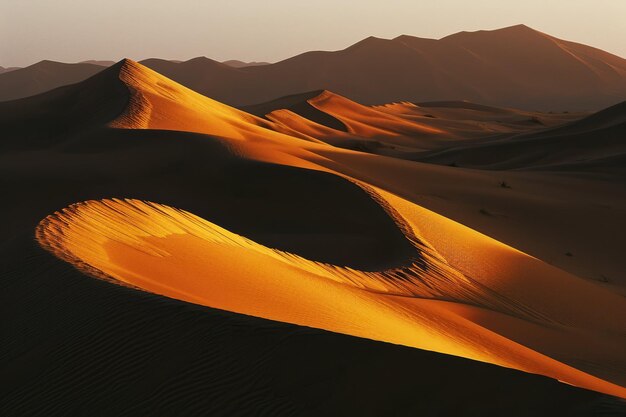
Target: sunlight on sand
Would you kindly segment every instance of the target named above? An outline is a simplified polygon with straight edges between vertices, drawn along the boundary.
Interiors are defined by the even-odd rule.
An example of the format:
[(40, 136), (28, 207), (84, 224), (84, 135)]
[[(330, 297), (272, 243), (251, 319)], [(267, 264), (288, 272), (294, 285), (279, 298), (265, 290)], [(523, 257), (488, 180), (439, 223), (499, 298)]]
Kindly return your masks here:
[[(491, 311), (492, 319), (500, 319), (499, 309), (520, 321), (535, 322), (546, 326), (554, 324), (528, 314), (530, 309), (512, 300), (507, 300), (456, 272), (430, 247), (423, 245), (419, 249), (427, 261), (418, 268), (415, 263), (399, 272), (384, 271), (371, 273), (311, 261), (296, 255), (265, 247), (184, 211), (162, 205), (134, 200), (104, 200), (77, 204), (47, 218), (38, 227), (37, 236), (40, 243), (58, 256), (91, 274), (118, 283), (173, 298), (240, 313), (451, 354), (550, 376), (576, 385), (618, 395), (625, 395), (621, 388), (552, 359), (497, 334), (471, 320), (472, 313), (482, 315), (478, 305)], [(439, 300), (454, 300), (464, 307), (458, 310)]]
[[(46, 217), (36, 229), (39, 244), (88, 274), (120, 284), (185, 301), (244, 314), (465, 357), (543, 375), (574, 385), (626, 398), (623, 347), (624, 323), (606, 317), (617, 317), (624, 312), (624, 298), (400, 197), (409, 194), (426, 170), (416, 171), (404, 161), (332, 147), (308, 135), (327, 132), (317, 124), (318, 131), (291, 136), (285, 132), (310, 126), (285, 125), (275, 113), (271, 122), (204, 97), (134, 62), (125, 59), (119, 66), (119, 79), (130, 93), (127, 107), (109, 126), (121, 129), (157, 129), (211, 134), (201, 139), (221, 141), (234, 157), (331, 173), (353, 183), (382, 207), (409, 244), (414, 252), (396, 266), (371, 272), (317, 262), (298, 255), (267, 247), (182, 210), (150, 202), (117, 199), (81, 202)], [(400, 135), (407, 126), (424, 134), (439, 135), (440, 130), (417, 123), (411, 124), (397, 114), (415, 111), (409, 104), (364, 109), (344, 98), (325, 91), (308, 103), (343, 122), (351, 132), (365, 136)]]

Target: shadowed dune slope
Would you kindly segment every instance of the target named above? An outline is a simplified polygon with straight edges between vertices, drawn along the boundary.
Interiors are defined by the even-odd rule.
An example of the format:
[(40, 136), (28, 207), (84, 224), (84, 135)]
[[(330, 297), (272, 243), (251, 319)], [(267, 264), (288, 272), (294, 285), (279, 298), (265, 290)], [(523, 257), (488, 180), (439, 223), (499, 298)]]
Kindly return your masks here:
[(57, 138), (64, 137), (80, 131), (103, 127), (120, 115), (126, 109), (130, 99), (129, 89), (119, 78), (124, 61), (113, 66), (102, 71), (82, 82), (58, 88), (48, 92), (22, 99), (0, 103), (0, 123), (7, 138), (0, 145), (1, 147), (28, 146), (39, 146), (52, 143)]
[(2, 392), (0, 396), (0, 413), (16, 417), (86, 415), (132, 416), (161, 415), (196, 416), (270, 415), (275, 416), (378, 416), (386, 414), (419, 415), (436, 411), (439, 416), (547, 416), (584, 417), (595, 414), (618, 415), (624, 404), (617, 399), (566, 385), (547, 378), (445, 355), (265, 320), (190, 304), (90, 279), (37, 246), (29, 235), (2, 249), (1, 266), (6, 272), (1, 280), (3, 309), (14, 314), (4, 329), (7, 343), (0, 344)]
[(418, 156), (417, 160), (447, 164), (453, 163), (463, 166), (487, 169), (525, 169), (574, 170), (609, 172), (618, 172), (624, 175), (623, 162), (626, 156), (626, 101), (569, 124), (538, 132), (522, 134), (509, 138), (483, 143), (462, 145), (457, 148), (446, 149), (440, 152)]
[[(67, 130), (106, 126), (122, 128), (168, 128), (233, 137), (241, 137), (241, 130), (249, 129), (261, 131), (253, 125), (269, 125), (266, 121), (217, 102), (194, 92), (131, 60), (125, 59), (83, 82), (17, 101), (0, 103), (0, 109), (4, 110), (0, 120), (9, 131), (36, 130), (52, 136), (67, 133)], [(36, 126), (25, 122), (26, 119), (33, 119), (41, 115)]]
[(306, 119), (317, 124), (328, 127), (330, 129), (346, 132), (347, 128), (341, 121), (333, 117), (329, 114), (320, 110), (311, 104), (310, 100), (317, 97), (325, 92), (321, 90), (282, 97), (272, 101), (255, 105), (242, 107), (242, 110), (260, 117), (266, 117), (275, 111), (280, 110), (287, 110), (305, 118)]
[[(242, 146), (249, 151), (261, 154), (268, 152), (272, 153), (272, 149), (264, 149), (262, 143), (278, 147), (302, 140), (275, 131), (271, 122), (210, 99), (174, 82), (142, 65), (130, 60), (125, 59), (81, 83), (59, 88), (39, 95), (15, 101), (0, 103), (1, 116), (0, 121), (10, 136), (20, 137), (20, 140), (4, 142), (4, 147), (11, 143), (21, 146), (28, 145), (32, 140), (35, 145), (54, 142), (55, 138), (78, 134), (82, 130), (95, 128), (140, 129), (159, 129), (185, 131), (207, 134), (222, 138), (235, 147)], [(315, 142), (315, 138), (305, 138)]]

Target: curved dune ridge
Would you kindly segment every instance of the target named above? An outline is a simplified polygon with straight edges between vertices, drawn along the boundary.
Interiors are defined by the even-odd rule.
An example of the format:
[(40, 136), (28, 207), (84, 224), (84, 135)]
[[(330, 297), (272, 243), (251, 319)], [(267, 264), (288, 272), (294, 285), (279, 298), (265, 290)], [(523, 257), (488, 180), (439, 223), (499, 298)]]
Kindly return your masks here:
[[(499, 295), (451, 267), (433, 247), (415, 235), (409, 224), (390, 206), (385, 207), (415, 249), (415, 257), (407, 261), (405, 266), (374, 272), (357, 270), (349, 267), (327, 264), (314, 261), (283, 251), (266, 247), (228, 231), (212, 223), (184, 211), (149, 202), (113, 199), (76, 204), (44, 220), (37, 230), (38, 240), (55, 253), (73, 263), (82, 262), (83, 256), (76, 254), (86, 250), (92, 255), (100, 254), (100, 242), (90, 239), (94, 236), (106, 236), (129, 245), (141, 245), (143, 251), (158, 257), (171, 255), (154, 245), (136, 240), (127, 241), (129, 229), (138, 236), (142, 236), (141, 231), (145, 231), (145, 237), (154, 236), (162, 237), (172, 234), (190, 234), (217, 243), (230, 245), (268, 257), (272, 261), (291, 265), (320, 277), (375, 293), (398, 296), (426, 298), (457, 302), (491, 309), (530, 320), (549, 321), (548, 317), (521, 304)], [(55, 234), (63, 231), (62, 225), (79, 224), (84, 228), (91, 230), (85, 241), (79, 247), (58, 245), (59, 237)], [(94, 267), (97, 275), (108, 276), (106, 271), (86, 261), (82, 267)], [(168, 219), (162, 222), (153, 219), (154, 213), (164, 213)], [(380, 196), (372, 190), (367, 190), (384, 203)], [(62, 240), (68, 244), (73, 245), (71, 240)]]
[(420, 151), (441, 149), (456, 143), (461, 144), (470, 139), (488, 138), (504, 134), (513, 134), (562, 124), (570, 120), (580, 118), (581, 114), (552, 114), (483, 106), (467, 102), (436, 102), (420, 105), (408, 102), (391, 103), (375, 106), (365, 106), (329, 91), (324, 90), (283, 97), (269, 102), (242, 108), (273, 122), (272, 129), (293, 136), (305, 138), (314, 138), (338, 147), (364, 149), (374, 153), (382, 153), (402, 157), (403, 153)]
[[(415, 120), (408, 121), (395, 115), (379, 111), (374, 108), (362, 105), (329, 91), (323, 91), (314, 97), (305, 100), (313, 108), (341, 122), (345, 127), (349, 135), (364, 138), (389, 137), (403, 137), (438, 136), (446, 132)], [(276, 123), (313, 136), (319, 131), (319, 123), (314, 123), (314, 117), (309, 117), (309, 112), (303, 112), (296, 117), (293, 111), (286, 109), (279, 109), (267, 114), (268, 118)]]
[[(310, 261), (299, 256), (263, 246), (182, 210), (153, 203), (134, 200), (101, 200), (76, 204), (45, 218), (37, 228), (37, 240), (48, 250), (93, 276), (177, 299), (250, 315), (329, 330), (342, 333), (452, 354), (545, 375), (579, 386), (624, 397), (626, 392), (623, 388), (538, 352), (493, 331), (484, 323), (486, 314), (492, 321), (522, 327), (518, 337), (534, 327), (565, 334), (568, 328), (541, 314), (531, 314), (533, 307), (497, 296), (495, 292), (466, 277), (447, 263), (443, 257), (419, 235), (410, 233), (411, 223), (400, 224), (414, 243), (419, 257), (409, 267), (371, 273)], [(562, 336), (560, 342), (569, 343), (568, 336)]]

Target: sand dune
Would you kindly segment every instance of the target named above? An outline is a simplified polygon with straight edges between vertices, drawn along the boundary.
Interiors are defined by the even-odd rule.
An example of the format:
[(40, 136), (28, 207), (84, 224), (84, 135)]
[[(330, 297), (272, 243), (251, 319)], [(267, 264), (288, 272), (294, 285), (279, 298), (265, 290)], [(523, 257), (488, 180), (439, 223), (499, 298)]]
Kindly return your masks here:
[[(38, 230), (38, 241), (59, 256), (91, 274), (159, 294), (231, 311), (452, 354), (542, 374), (576, 385), (623, 397), (626, 393), (623, 388), (555, 361), (522, 346), (539, 345), (551, 357), (564, 357), (566, 361), (622, 385), (621, 371), (613, 369), (621, 351), (615, 347), (624, 329), (606, 322), (593, 308), (584, 311), (577, 300), (591, 297), (616, 314), (623, 310), (624, 302), (620, 297), (536, 263), (511, 252), (507, 261), (500, 248), (499, 258), (504, 265), (497, 265), (492, 272), (475, 263), (477, 256), (464, 269), (473, 269), (478, 279), (491, 276), (491, 282), (475, 281), (452, 269), (441, 255), (429, 248), (420, 252), (421, 260), (402, 270), (373, 274), (314, 263), (290, 254), (265, 248), (187, 213), (166, 207), (137, 201), (106, 201), (74, 206), (45, 220)], [(537, 278), (534, 285), (509, 276), (505, 282), (501, 277), (530, 269)], [(541, 294), (566, 285), (571, 291), (556, 303)], [(571, 347), (582, 333), (596, 340), (595, 345), (587, 344), (582, 350)], [(428, 302), (423, 299), (458, 301), (459, 308)], [(494, 328), (507, 329), (506, 336), (523, 344), (518, 344), (489, 330)], [(525, 301), (503, 298), (502, 294), (521, 294), (525, 294)], [(487, 254), (484, 246), (476, 251), (492, 260), (495, 253)], [(306, 302), (292, 302), (298, 294), (306, 295)], [(601, 365), (611, 357), (612, 367)], [(211, 280), (201, 279), (208, 274), (215, 274)], [(534, 339), (542, 334), (542, 342)], [(493, 314), (499, 310), (507, 315)], [(471, 306), (483, 307), (475, 311)]]
[(438, 102), (415, 104), (407, 102), (373, 106), (365, 106), (328, 91), (316, 91), (307, 93), (288, 96), (257, 105), (245, 107), (241, 109), (276, 122), (275, 129), (290, 135), (312, 137), (339, 147), (409, 159), (413, 158), (415, 152), (453, 147), (468, 140), (503, 138), (516, 133), (538, 130), (576, 120), (586, 114), (528, 112), (514, 109), (492, 107), (466, 102)]
[[(438, 169), (401, 162), (395, 159), (379, 159), (310, 143), (305, 145), (293, 137), (268, 131), (277, 128), (272, 122), (251, 116), (191, 92), (144, 68), (135, 75), (136, 89), (145, 83), (145, 97), (152, 97), (160, 91), (150, 85), (150, 81), (166, 82), (171, 93), (155, 99), (160, 104), (152, 115), (151, 128), (194, 131), (229, 136), (230, 140), (223, 138), (223, 143), (238, 154), (272, 162), (280, 155), (286, 163), (311, 168), (312, 155), (324, 155), (315, 162), (375, 184), (497, 238), (569, 271), (590, 279), (620, 286), (624, 284), (620, 278), (623, 265), (616, 251), (623, 243), (607, 224), (621, 224), (621, 200), (614, 197), (620, 187), (619, 179), (599, 183), (588, 176), (584, 179), (511, 173), (472, 173), (457, 169)], [(123, 110), (130, 97), (128, 86), (119, 79), (120, 67), (139, 68), (142, 66), (125, 61), (80, 85), (67, 87), (38, 97), (4, 104), (3, 130), (10, 136), (19, 135), (20, 141), (4, 141), (4, 149), (58, 143), (57, 136), (71, 137), (95, 126), (105, 126), (113, 122), (137, 127)], [(181, 104), (188, 98), (197, 109), (217, 109), (220, 114), (210, 124), (203, 119), (204, 113)], [(603, 219), (607, 221), (588, 221), (580, 225), (578, 230), (589, 238), (581, 241), (568, 225), (581, 216), (590, 219)], [(437, 104), (438, 108), (421, 106), (443, 120), (451, 104)], [(237, 126), (244, 126), (243, 131), (253, 132), (258, 141), (243, 140)], [(595, 241), (614, 242), (606, 247), (595, 245)], [(346, 166), (335, 164), (332, 160), (349, 161)], [(547, 217), (556, 208), (562, 215)], [(415, 111), (413, 106), (401, 105), (401, 109)], [(398, 112), (398, 105), (386, 107), (390, 111)], [(78, 136), (73, 141), (81, 145), (84, 141)], [(502, 180), (508, 183), (509, 189), (501, 187)], [(461, 113), (474, 118), (486, 116)], [(42, 129), (51, 132), (43, 136), (39, 133)], [(564, 256), (571, 251), (575, 256)]]
[[(310, 51), (273, 64), (261, 65), (233, 66), (202, 57), (179, 63), (160, 59), (142, 60), (144, 65), (198, 92), (230, 105), (241, 106), (265, 102), (284, 96), (315, 90), (328, 90), (363, 104), (380, 104), (405, 101), (420, 102), (439, 100), (464, 100), (498, 106), (549, 111), (593, 111), (621, 102), (626, 98), (626, 60), (598, 49), (559, 39), (522, 25), (492, 31), (461, 32), (439, 40), (402, 36), (390, 40), (370, 37), (340, 51)], [(0, 75), (0, 100), (20, 98), (87, 78), (80, 63), (53, 70), (44, 80), (34, 68), (18, 70), (11, 78), (2, 81), (8, 74)]]
[[(133, 61), (124, 60), (85, 81), (30, 98), (0, 104), (0, 110), (14, 110), (13, 117), (0, 117), (0, 126), (7, 134), (0, 163), (9, 178), (18, 178), (6, 186), (5, 197), (26, 204), (2, 209), (7, 222), (6, 239), (31, 239), (35, 226), (40, 244), (83, 273), (132, 288), (112, 290), (109, 282), (89, 284), (78, 275), (70, 282), (85, 291), (62, 290), (62, 294), (81, 294), (77, 302), (90, 316), (102, 314), (87, 308), (89, 297), (103, 287), (110, 300), (101, 300), (117, 324), (104, 324), (108, 342), (88, 332), (94, 326), (78, 323), (60, 333), (69, 335), (70, 348), (54, 355), (75, 365), (83, 362), (69, 354), (85, 337), (107, 347), (118, 343), (111, 326), (126, 329), (128, 354), (141, 364), (151, 363), (141, 352), (156, 352), (169, 344), (172, 333), (192, 342), (191, 351), (220, 348), (174, 330), (181, 325), (191, 334), (203, 333), (202, 327), (186, 327), (182, 323), (218, 314), (285, 341), (293, 340), (284, 325), (231, 314), (237, 313), (458, 356), (536, 374), (611, 395), (625, 398), (624, 325), (616, 318), (625, 310), (624, 298), (611, 285), (592, 282), (574, 274), (582, 267), (599, 268), (594, 259), (604, 251), (612, 271), (619, 271), (619, 236), (610, 250), (596, 247), (612, 231), (603, 226), (620, 216), (621, 202), (608, 200), (621, 183), (537, 172), (481, 171), (419, 163), (330, 145), (327, 136), (349, 135), (363, 139), (408, 140), (420, 134), (447, 137), (475, 123), (501, 118), (503, 129), (515, 129), (530, 113), (457, 102), (364, 106), (327, 91), (289, 97), (258, 107), (256, 116), (201, 95)], [(7, 247), (2, 260), (12, 272), (20, 261), (33, 271), (23, 283), (9, 284), (10, 293), (24, 293), (33, 283), (64, 287), (66, 281), (55, 279), (31, 260), (44, 256), (33, 248), (15, 256)], [(189, 352), (203, 363), (190, 363), (189, 375), (212, 385), (224, 383), (201, 375), (223, 374), (213, 360), (245, 361), (236, 341), (212, 359)], [(271, 392), (287, 404), (251, 389), (249, 410), (307, 407), (307, 401), (291, 391)], [(264, 364), (278, 362), (285, 351), (270, 346), (258, 364), (230, 374), (234, 381), (250, 381), (242, 375), (251, 371), (262, 389), (277, 389)], [(621, 124), (619, 108), (550, 130), (592, 131)], [(550, 249), (583, 235), (590, 241), (571, 266), (548, 258)], [(19, 380), (4, 407), (9, 410), (25, 406), (33, 391), (53, 395), (49, 388)], [(136, 319), (143, 324), (124, 323), (137, 307), (117, 303), (116, 291), (146, 300), (146, 310), (156, 315)], [(163, 382), (168, 391), (150, 401), (176, 403), (191, 393)], [(61, 302), (56, 288), (27, 296), (24, 302)], [(68, 387), (55, 371), (45, 371), (59, 380), (64, 399), (85, 387)], [(111, 372), (89, 370), (87, 381), (111, 381)], [(546, 115), (545, 127), (554, 126), (575, 115)], [(521, 381), (518, 373), (501, 369), (494, 379)], [(301, 366), (325, 369), (324, 356)], [(561, 222), (549, 215), (565, 207), (570, 209)], [(180, 300), (227, 311), (219, 312), (170, 300)], [(55, 406), (55, 402), (35, 402), (41, 411)], [(568, 231), (576, 218), (586, 217), (585, 224)], [(189, 378), (177, 375), (175, 386), (187, 386)], [(219, 339), (228, 324), (205, 337)], [(558, 398), (561, 390), (536, 382)], [(134, 288), (169, 297), (138, 295)], [(175, 310), (195, 309), (196, 319)], [(504, 175), (513, 188), (502, 187), (498, 182)], [(391, 357), (402, 347), (385, 345)], [(48, 257), (43, 265), (65, 268)], [(583, 203), (594, 192), (597, 205)], [(124, 367), (113, 367), (124, 381)], [(26, 345), (18, 341), (13, 349), (20, 351)], [(475, 392), (474, 383), (462, 389)], [(451, 122), (466, 114), (461, 124)], [(134, 410), (148, 409), (142, 402)], [(480, 364), (487, 374), (493, 368)]]
[[(382, 190), (363, 183), (364, 189), (380, 203), (414, 250), (396, 269), (363, 271), (316, 263), (296, 255), (267, 248), (189, 214), (158, 205), (143, 205), (139, 202), (87, 203), (51, 217), (42, 224), (37, 235), (42, 243), (63, 258), (89, 271), (153, 292), (222, 309), (462, 356), (552, 377), (576, 385), (624, 397), (619, 350), (622, 325), (604, 320), (605, 314), (616, 315), (625, 307), (622, 298), (592, 283), (588, 283)], [(275, 164), (326, 171), (346, 176), (355, 165), (340, 156), (360, 158), (362, 154), (277, 133), (270, 122), (203, 97), (132, 61), (125, 60), (112, 69), (129, 91), (128, 105), (107, 125), (120, 129), (184, 130), (213, 135), (237, 155)], [(363, 128), (354, 120), (363, 109), (327, 92), (310, 100), (311, 106), (328, 111), (352, 129)], [(545, 295), (565, 286), (570, 290), (556, 301)], [(581, 301), (591, 297), (604, 307), (602, 313)], [(220, 281), (200, 279), (210, 271), (219, 270)], [(575, 343), (583, 334), (596, 341), (581, 347)], [(307, 303), (293, 304), (294, 294), (307, 294)], [(330, 149), (336, 154), (325, 153), (332, 165), (317, 156)], [(399, 120), (386, 112), (384, 122)], [(332, 113), (338, 105), (346, 114)]]
[(623, 171), (623, 162), (626, 157), (626, 144), (623, 139), (626, 132), (626, 101), (582, 119), (562, 126), (534, 133), (522, 134), (502, 140), (462, 145), (455, 149), (447, 149), (440, 153), (426, 154), (417, 158), (425, 161), (488, 169), (507, 169), (516, 168), (550, 170), (575, 170), (610, 172)]
[(417, 415), (435, 410), (442, 416), (468, 415), (483, 416), (515, 415), (524, 416), (578, 416), (598, 412), (619, 414), (623, 406), (618, 399), (559, 383), (548, 378), (446, 355), (265, 320), (176, 301), (91, 279), (39, 248), (29, 235), (4, 251), (0, 263), (14, 271), (2, 279), (11, 286), (3, 287), (3, 308), (14, 313), (5, 334), (10, 337), (0, 348), (4, 366), (0, 378), (6, 388), (0, 398), (0, 412), (7, 415), (62, 415), (75, 411), (88, 415), (95, 410), (104, 415), (133, 416), (172, 414), (227, 416), (246, 414), (297, 416), (377, 416), (392, 413)]

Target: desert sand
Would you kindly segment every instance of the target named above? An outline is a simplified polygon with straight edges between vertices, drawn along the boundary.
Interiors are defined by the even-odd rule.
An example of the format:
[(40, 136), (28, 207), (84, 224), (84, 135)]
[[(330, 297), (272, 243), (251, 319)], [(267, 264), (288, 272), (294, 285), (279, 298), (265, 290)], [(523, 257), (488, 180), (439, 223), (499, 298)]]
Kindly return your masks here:
[[(216, 136), (236, 155), (269, 163), (330, 172), (361, 185), (386, 211), (415, 251), (394, 268), (370, 272), (317, 263), (293, 254), (268, 248), (177, 209), (134, 200), (93, 202), (71, 207), (44, 220), (38, 229), (38, 240), (58, 256), (98, 276), (104, 276), (147, 291), (226, 310), (461, 356), (548, 376), (571, 384), (618, 396), (626, 396), (620, 369), (623, 324), (605, 320), (605, 316), (618, 316), (626, 307), (622, 297), (596, 284), (585, 281), (437, 215), (348, 173), (358, 165), (345, 162), (350, 158), (359, 159), (363, 154), (347, 150), (329, 150), (327, 145), (274, 132), (270, 123), (199, 95), (132, 61), (126, 60), (114, 68), (131, 93), (128, 106), (108, 126), (127, 129), (159, 129), (196, 132)], [(392, 115), (381, 121), (357, 107), (347, 107), (348, 115), (360, 114), (391, 131), (398, 128)], [(345, 112), (343, 122), (350, 131), (366, 135), (372, 131), (359, 122), (346, 123)], [(342, 100), (325, 92), (310, 104), (325, 108), (321, 102)], [(603, 307), (601, 312), (584, 301), (590, 298)], [(580, 346), (575, 342), (583, 335), (593, 341)], [(553, 298), (559, 288), (568, 288), (568, 292)], [(376, 175), (371, 164), (369, 174), (383, 179), (385, 174)], [(416, 122), (417, 131), (432, 131)], [(213, 272), (219, 279), (202, 279)], [(298, 293), (306, 297), (293, 305)]]
[[(551, 113), (531, 112), (512, 109), (483, 106), (468, 102), (436, 102), (417, 104), (406, 102), (374, 106), (365, 106), (326, 90), (283, 97), (269, 102), (241, 108), (246, 111), (275, 122), (275, 129), (291, 135), (315, 138), (339, 147), (407, 159), (415, 158), (415, 154), (427, 150), (448, 149), (463, 145), (465, 139), (488, 139), (487, 143), (493, 143), (495, 138), (508, 138), (513, 133), (541, 130), (583, 118), (587, 113)], [(482, 143), (473, 140), (472, 144)]]
[[(368, 405), (373, 416), (391, 408), (419, 412), (418, 406), (392, 405), (387, 401), (405, 392), (428, 362), (455, 367), (452, 393), (459, 408), (472, 404), (485, 415), (497, 415), (518, 402), (493, 403), (493, 386), (529, 385), (546, 391), (521, 398), (529, 404), (522, 414), (531, 416), (549, 395), (561, 399), (558, 410), (574, 415), (597, 405), (616, 410), (626, 396), (624, 321), (618, 319), (626, 310), (620, 251), (625, 238), (613, 232), (623, 224), (626, 201), (619, 195), (624, 176), (610, 162), (623, 151), (615, 132), (623, 128), (623, 105), (594, 114), (550, 114), (452, 101), (421, 103), (399, 102), (367, 107), (328, 89), (282, 98), (241, 110), (200, 94), (132, 60), (123, 60), (82, 82), (18, 101), (0, 103), (0, 126), (7, 135), (0, 163), (7, 175), (6, 197), (21, 203), (3, 208), (6, 227), (7, 244), (2, 260), (11, 277), (20, 265), (29, 271), (24, 280), (6, 283), (12, 295), (43, 308), (23, 319), (34, 324), (61, 303), (69, 322), (26, 350), (38, 361), (69, 360), (71, 373), (90, 360), (84, 340), (100, 355), (110, 355), (115, 376), (97, 368), (86, 371), (87, 385), (76, 387), (63, 380), (60, 370), (29, 367), (31, 375), (58, 382), (58, 394), (67, 401), (107, 381), (135, 379), (133, 362), (149, 367), (152, 360), (171, 360), (153, 340), (173, 350), (172, 334), (187, 347), (189, 359), (178, 357), (200, 391), (188, 390), (190, 380), (173, 368), (155, 377), (155, 387), (134, 390), (141, 399), (129, 413), (187, 401), (208, 386), (222, 386), (210, 392), (214, 409), (228, 415), (229, 406), (219, 406), (219, 391), (245, 383), (222, 398), (238, 398), (239, 407), (271, 413), (338, 413), (347, 403), (334, 399), (319, 401), (325, 389), (313, 389), (309, 400), (303, 386), (335, 380), (348, 393), (352, 382), (334, 369), (339, 362), (383, 379), (358, 382), (365, 391), (384, 393), (344, 412)], [(32, 401), (34, 396), (55, 398), (52, 387), (17, 376), (2, 406), (6, 410), (63, 412), (58, 402)], [(549, 164), (533, 160), (533, 147), (540, 140), (555, 148), (572, 136), (580, 146)], [(501, 170), (508, 151), (493, 152), (490, 164), (480, 150), (501, 145), (529, 148), (523, 170)], [(3, 354), (18, 361), (29, 335), (16, 327), (14, 340)], [(456, 410), (443, 405), (448, 398), (422, 399), (454, 416)], [(101, 390), (102, 402), (116, 397), (115, 387)], [(101, 334), (80, 317), (79, 311), (102, 326)], [(572, 163), (584, 153), (595, 163)], [(395, 366), (405, 356), (415, 365)], [(484, 372), (486, 381), (475, 381), (476, 372)], [(293, 384), (292, 372), (306, 375)], [(203, 336), (204, 323), (216, 331)], [(252, 354), (246, 344), (258, 345), (259, 351)], [(238, 336), (237, 328), (245, 328), (248, 336)], [(21, 369), (11, 364), (9, 376)], [(83, 401), (86, 411), (96, 403)]]

